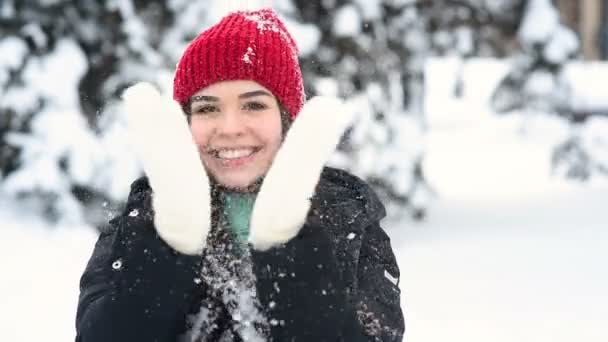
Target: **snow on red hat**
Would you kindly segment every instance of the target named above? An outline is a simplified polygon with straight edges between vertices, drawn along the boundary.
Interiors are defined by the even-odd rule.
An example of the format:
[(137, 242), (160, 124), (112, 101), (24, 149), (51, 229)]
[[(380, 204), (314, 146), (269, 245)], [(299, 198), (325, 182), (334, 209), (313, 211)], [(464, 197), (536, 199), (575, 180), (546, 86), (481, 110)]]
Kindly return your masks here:
[(278, 99), (289, 113), (293, 120), (300, 111), (304, 102), (304, 92), (302, 76), (298, 61), (298, 49), (294, 40), (288, 32), (284, 24), (278, 17), (274, 10), (267, 8), (265, 9), (233, 12), (224, 17), (220, 22), (199, 34), (187, 47), (178, 64), (174, 79), (173, 98), (183, 106), (198, 91), (216, 82), (227, 80), (253, 80), (270, 90)]

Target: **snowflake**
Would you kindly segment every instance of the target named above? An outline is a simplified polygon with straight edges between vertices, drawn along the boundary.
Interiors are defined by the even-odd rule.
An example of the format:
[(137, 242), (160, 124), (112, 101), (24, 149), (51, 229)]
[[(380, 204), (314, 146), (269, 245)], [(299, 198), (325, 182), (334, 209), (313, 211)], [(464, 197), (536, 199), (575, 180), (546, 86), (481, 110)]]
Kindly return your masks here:
[(250, 64), (252, 64), (251, 57), (253, 55), (255, 55), (255, 53), (252, 48), (253, 47), (248, 47), (247, 50), (242, 59), (245, 63)]

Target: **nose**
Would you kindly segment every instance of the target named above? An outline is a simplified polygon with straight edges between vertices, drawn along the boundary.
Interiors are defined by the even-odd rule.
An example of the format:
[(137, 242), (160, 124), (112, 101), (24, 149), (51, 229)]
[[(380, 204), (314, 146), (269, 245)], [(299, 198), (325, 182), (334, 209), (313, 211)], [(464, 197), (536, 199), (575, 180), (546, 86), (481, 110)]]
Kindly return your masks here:
[(245, 130), (245, 127), (243, 118), (237, 110), (229, 110), (225, 112), (221, 117), (218, 129), (220, 135), (229, 136), (239, 136), (243, 134)]

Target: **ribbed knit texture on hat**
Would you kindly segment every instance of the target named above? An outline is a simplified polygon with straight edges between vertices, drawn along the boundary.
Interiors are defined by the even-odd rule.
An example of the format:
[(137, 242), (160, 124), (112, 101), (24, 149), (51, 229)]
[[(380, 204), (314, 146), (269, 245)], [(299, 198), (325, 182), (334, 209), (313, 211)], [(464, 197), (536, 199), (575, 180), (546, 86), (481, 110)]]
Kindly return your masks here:
[(302, 76), (298, 61), (298, 49), (296, 43), (286, 29), (284, 24), (272, 9), (234, 12), (226, 16), (217, 24), (204, 31), (190, 43), (179, 61), (175, 75), (173, 91), (175, 100), (183, 106), (198, 91), (216, 82), (228, 80), (254, 80), (272, 92), (288, 111), (292, 119), (300, 112), (304, 102), (304, 93)]

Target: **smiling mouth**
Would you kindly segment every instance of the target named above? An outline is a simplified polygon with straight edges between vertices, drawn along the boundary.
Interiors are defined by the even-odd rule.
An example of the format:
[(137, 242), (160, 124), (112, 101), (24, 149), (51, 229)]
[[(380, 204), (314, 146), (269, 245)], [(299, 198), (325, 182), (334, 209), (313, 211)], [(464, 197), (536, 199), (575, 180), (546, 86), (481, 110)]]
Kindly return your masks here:
[(207, 149), (207, 153), (218, 159), (223, 160), (235, 160), (249, 157), (256, 153), (262, 149), (259, 147), (240, 147), (238, 148), (213, 148)]

